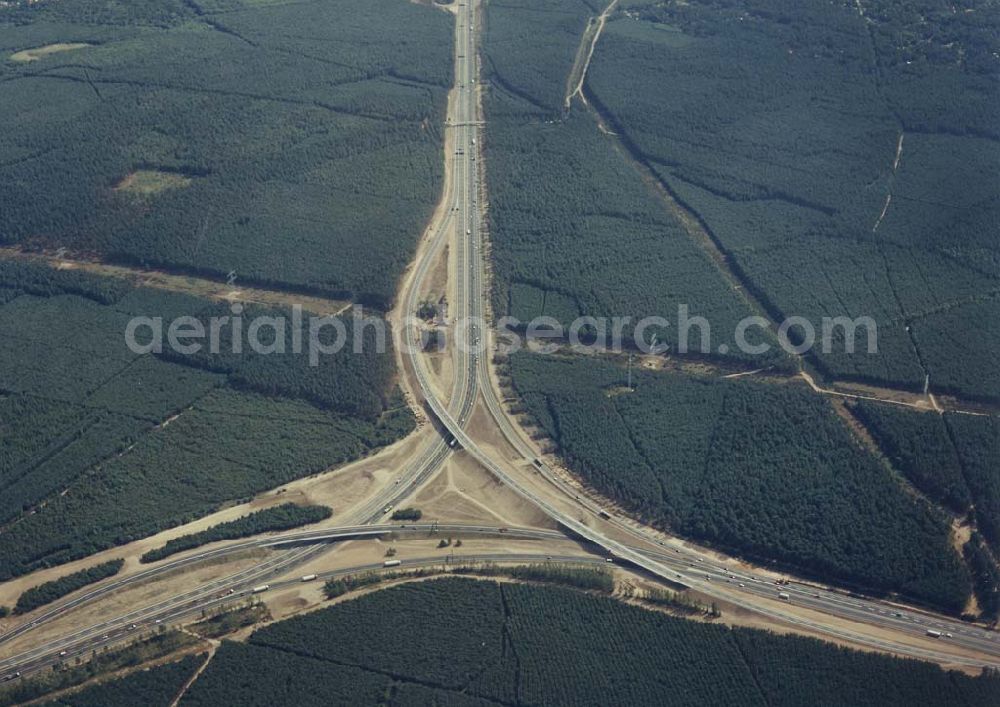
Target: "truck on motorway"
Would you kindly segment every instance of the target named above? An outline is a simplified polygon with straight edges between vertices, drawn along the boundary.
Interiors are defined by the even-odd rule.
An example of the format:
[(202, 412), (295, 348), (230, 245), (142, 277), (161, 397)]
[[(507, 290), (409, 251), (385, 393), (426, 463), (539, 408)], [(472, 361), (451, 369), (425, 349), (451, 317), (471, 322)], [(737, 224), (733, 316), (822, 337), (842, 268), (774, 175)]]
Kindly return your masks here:
[(780, 592), (778, 595), (779, 599), (786, 601), (790, 601), (790, 595), (786, 592)]
[(309, 582), (313, 581), (317, 579), (317, 575), (315, 574), (309, 574), (301, 577), (300, 581), (303, 582)]
[(270, 589), (270, 584), (263, 584), (265, 585), (260, 585), (253, 588), (252, 591), (253, 594), (257, 594), (265, 592)]
[(940, 638), (942, 634), (940, 633), (942, 632), (932, 629), (927, 628), (929, 629), (926, 630), (926, 635), (932, 637), (936, 638)]
[(598, 508), (598, 515), (603, 518), (606, 519), (611, 519), (611, 515), (607, 511), (602, 508)]
[(386, 567), (391, 567), (398, 566), (402, 563), (401, 562), (400, 560), (394, 560), (388, 560), (384, 561), (383, 566)]

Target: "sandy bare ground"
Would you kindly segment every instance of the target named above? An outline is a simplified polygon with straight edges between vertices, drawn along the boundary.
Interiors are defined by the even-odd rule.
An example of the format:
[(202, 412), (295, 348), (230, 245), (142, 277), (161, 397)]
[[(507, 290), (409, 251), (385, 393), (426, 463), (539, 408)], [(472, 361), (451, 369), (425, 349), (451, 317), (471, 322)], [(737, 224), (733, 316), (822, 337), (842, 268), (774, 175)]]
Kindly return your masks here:
[(581, 39), (573, 66), (568, 78), (566, 95), (564, 101), (564, 109), (569, 110), (573, 98), (579, 96), (584, 103), (586, 103), (583, 87), (586, 76), (595, 48), (609, 16), (618, 4), (619, 0), (612, 0), (597, 18), (591, 18)]
[(917, 411), (931, 411), (939, 413), (948, 411), (977, 416), (986, 416), (1000, 411), (1000, 406), (977, 403), (970, 403), (951, 396), (943, 397), (939, 399), (931, 393), (923, 394), (878, 386), (847, 382), (834, 382), (831, 387), (826, 387), (818, 383), (807, 371), (803, 370), (798, 374), (810, 387), (815, 392), (829, 396), (878, 402), (897, 405)]
[(448, 459), (441, 471), (404, 504), (418, 508), (424, 513), (423, 520), (457, 523), (483, 523), (491, 525), (548, 528), (555, 528), (553, 522), (538, 509), (528, 504), (493, 477), (465, 453), (458, 452)]
[(23, 63), (37, 61), (53, 54), (86, 48), (93, 45), (86, 43), (56, 43), (35, 48), (19, 51), (10, 55), (10, 60), (14, 62)]
[(234, 285), (202, 277), (175, 274), (160, 270), (136, 268), (105, 263), (96, 258), (81, 253), (61, 252), (26, 253), (15, 247), (0, 247), (0, 260), (14, 260), (45, 264), (57, 269), (73, 269), (104, 276), (125, 279), (142, 286), (179, 292), (218, 301), (249, 303), (290, 308), (298, 304), (306, 311), (322, 315), (341, 314), (351, 306), (350, 302), (275, 290)]
[(166, 190), (187, 187), (193, 182), (192, 178), (179, 173), (154, 170), (138, 170), (129, 174), (115, 186), (114, 190), (142, 196), (151, 196)]
[(875, 233), (887, 214), (892, 198), (892, 188), (902, 155), (904, 138), (905, 134), (902, 130), (899, 132), (895, 154), (891, 170), (890, 184), (887, 190), (886, 199), (883, 207), (872, 228), (872, 232)]

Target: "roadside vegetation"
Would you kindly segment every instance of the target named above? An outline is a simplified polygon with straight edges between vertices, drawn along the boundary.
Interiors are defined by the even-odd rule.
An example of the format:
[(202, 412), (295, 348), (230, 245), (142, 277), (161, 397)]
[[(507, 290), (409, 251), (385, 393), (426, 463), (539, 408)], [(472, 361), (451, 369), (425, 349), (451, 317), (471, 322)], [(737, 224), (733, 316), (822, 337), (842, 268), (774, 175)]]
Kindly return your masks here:
[(145, 707), (169, 707), (186, 682), (205, 660), (205, 655), (189, 655), (178, 661), (148, 669), (135, 671), (122, 678), (115, 679), (89, 686), (76, 692), (62, 696), (53, 701), (40, 703), (48, 707), (134, 707), (139, 704)]
[[(192, 646), (198, 640), (180, 631), (163, 630), (154, 636), (140, 639), (124, 647), (92, 653), (84, 663), (75, 659), (72, 664), (64, 663), (56, 665), (54, 669), (0, 688), (0, 705), (15, 705), (38, 699), (53, 692), (74, 687), (94, 678), (144, 664)], [(169, 705), (187, 679), (204, 660), (201, 656), (189, 656), (178, 662), (146, 671), (136, 672), (124, 678), (86, 688), (76, 696), (62, 698), (54, 703), (78, 707), (113, 707), (117, 705)]]
[(614, 589), (614, 579), (611, 573), (601, 568), (581, 567), (558, 563), (547, 562), (538, 564), (509, 566), (492, 564), (467, 567), (459, 567), (452, 570), (456, 574), (469, 574), (479, 576), (501, 576), (523, 581), (556, 585), (578, 589), (595, 591), (610, 594)]
[(183, 536), (170, 540), (163, 546), (147, 552), (141, 556), (140, 561), (144, 563), (156, 562), (176, 554), (213, 542), (243, 538), (270, 532), (287, 530), (319, 522), (328, 518), (332, 515), (331, 509), (321, 506), (301, 506), (290, 503), (254, 512), (236, 520), (218, 524), (204, 531)]
[(415, 508), (406, 508), (393, 511), (391, 518), (393, 520), (400, 520), (417, 521), (422, 518), (422, 510)]
[[(525, 581), (563, 586), (584, 590), (591, 590), (610, 594), (614, 589), (614, 579), (609, 571), (560, 563), (547, 562), (533, 565), (508, 565), (488, 563), (484, 564), (454, 565), (437, 568), (418, 568), (391, 572), (373, 571), (332, 578), (325, 583), (324, 592), (327, 599), (333, 599), (359, 589), (401, 579), (413, 579), (445, 574), (462, 575), (481, 577), (504, 577)], [(455, 545), (461, 545), (460, 539)]]
[[(0, 138), (0, 210), (5, 216), (0, 242), (98, 253), (109, 260), (222, 277), (234, 271), (241, 282), (292, 287), (385, 308), (392, 302), (398, 278), (414, 253), (417, 240), (438, 198), (443, 178), (441, 125), (452, 74), (452, 19), (444, 12), (416, 3), (387, 0), (293, 3), (77, 0), (23, 5), (0, 12), (0, 79), (5, 87), (0, 119), (7, 128)], [(69, 51), (45, 52), (40, 48), (61, 43), (92, 44)], [(34, 61), (7, 60), (31, 49)], [(59, 194), (56, 200), (39, 199), (39, 194)]]
[(271, 615), (267, 607), (261, 602), (251, 601), (245, 605), (236, 608), (226, 607), (190, 626), (190, 631), (205, 638), (210, 639), (218, 638), (236, 631), (242, 628), (271, 620)]
[[(310, 366), (307, 354), (259, 355), (249, 347), (244, 326), (241, 353), (234, 354), (231, 340), (222, 341), (219, 355), (178, 355), (165, 345), (162, 354), (137, 355), (126, 348), (125, 329), (130, 316), (145, 315), (170, 321), (184, 314), (204, 319), (213, 314), (233, 314), (228, 307), (186, 295), (133, 287), (124, 281), (18, 263), (0, 263), (0, 290), (10, 293), (0, 307), (0, 325), (5, 333), (0, 350), (0, 415), (6, 427), (0, 455), (0, 581), (85, 556), (199, 518), (231, 500), (246, 499), (263, 490), (362, 457), (410, 432), (415, 424), (396, 387), (392, 351), (377, 354), (372, 327), (364, 328), (362, 354), (353, 354), (354, 320), (343, 319), (350, 342), (339, 354), (322, 356), (317, 366)], [(245, 318), (263, 312), (248, 309)]]
[(14, 608), (14, 614), (23, 614), (51, 603), (84, 587), (115, 575), (120, 571), (124, 564), (124, 560), (118, 559), (102, 563), (37, 586), (27, 590), (19, 597)]

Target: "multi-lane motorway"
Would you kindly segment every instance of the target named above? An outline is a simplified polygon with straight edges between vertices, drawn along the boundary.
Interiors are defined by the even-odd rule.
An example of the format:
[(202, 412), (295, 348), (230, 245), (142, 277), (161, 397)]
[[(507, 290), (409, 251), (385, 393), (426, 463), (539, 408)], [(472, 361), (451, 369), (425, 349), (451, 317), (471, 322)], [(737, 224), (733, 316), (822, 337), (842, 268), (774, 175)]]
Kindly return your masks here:
[[(253, 585), (244, 583), (229, 590), (199, 599), (160, 602), (128, 615), (88, 627), (66, 640), (60, 639), (19, 658), (17, 663), (0, 669), (0, 674), (9, 678), (15, 676), (27, 676), (49, 667), (70, 662), (76, 658), (90, 656), (93, 651), (133, 639), (159, 627), (194, 619), (202, 614), (255, 595)], [(604, 562), (599, 558), (574, 555), (547, 555), (539, 553), (453, 553), (447, 556), (428, 556), (401, 560), (395, 571), (427, 567), (458, 566), (473, 566), (494, 563), (533, 563), (550, 562), (599, 565)], [(380, 570), (384, 569), (384, 563), (367, 563), (318, 574), (305, 581), (319, 582), (334, 578)], [(273, 582), (267, 585), (269, 593), (303, 585), (304, 577)]]
[[(479, 225), (475, 215), (478, 178), (475, 159), (476, 123), (476, 58), (475, 35), (469, 19), (459, 9), (455, 31), (455, 82), (445, 128), (449, 134), (451, 176), (446, 185), (439, 221), (432, 227), (430, 239), (416, 262), (412, 276), (404, 283), (400, 322), (402, 350), (416, 357), (422, 350), (420, 329), (408, 319), (416, 313), (428, 278), (449, 241), (454, 244), (455, 302), (449, 316), (454, 323), (474, 321), (472, 326), (456, 326), (451, 329), (464, 337), (463, 346), (451, 346), (454, 368), (448, 408), (463, 425), (468, 419), (476, 400), (478, 357), (463, 355), (463, 351), (483, 336), (479, 326), (481, 311), (469, 307), (481, 282), (482, 266), (478, 245)], [(381, 518), (401, 500), (409, 496), (439, 469), (451, 451), (445, 438), (435, 437), (425, 445), (399, 478), (399, 482), (374, 497), (352, 516), (349, 522), (374, 522)]]
[[(412, 346), (409, 351), (410, 361), (420, 389), (429, 408), (459, 446), (523, 499), (542, 510), (557, 523), (615, 555), (657, 576), (695, 588), (703, 594), (746, 606), (768, 617), (839, 638), (919, 657), (943, 660), (951, 651), (936, 652), (910, 644), (912, 629), (907, 624), (898, 642), (845, 628), (840, 621), (805, 620), (800, 613), (773, 606), (774, 591), (762, 602), (756, 581), (719, 584), (703, 573), (673, 566), (651, 552), (632, 547), (614, 538), (624, 533), (643, 544), (663, 544), (657, 535), (615, 519), (602, 517), (599, 509), (563, 482), (536, 456), (530, 445), (515, 430), (499, 404), (485, 361), (480, 365), (478, 332), (462, 353), (469, 361), (467, 370), (478, 374), (487, 409), (515, 449), (530, 461), (530, 466), (504, 464), (491, 458), (465, 430), (465, 417), (455, 415), (435, 393), (423, 357)], [(480, 121), (475, 79), (475, 7), (461, 2), (457, 12), (458, 38), (457, 76), (460, 86), (459, 103), (468, 102), (466, 108), (459, 108), (461, 121), (473, 124), (459, 136), (460, 159), (473, 183), (464, 188), (459, 174), (457, 195), (467, 194), (467, 202), (457, 205), (461, 225), (458, 241), (467, 241), (463, 253), (475, 261), (468, 264), (469, 277), (459, 273), (467, 298), (458, 302), (458, 311), (479, 322), (488, 293), (483, 290), (483, 262), (478, 205), (474, 198), (479, 181), (475, 127)], [(846, 602), (830, 594), (812, 593), (807, 599), (810, 607), (830, 616), (894, 631), (901, 629), (897, 610), (873, 601)], [(1000, 665), (1000, 652), (993, 633), (979, 629), (968, 630), (967, 625), (938, 616), (932, 623), (953, 636), (947, 640), (984, 654), (981, 660), (971, 659), (978, 665)], [(546, 487), (531, 483), (524, 474), (533, 474), (536, 468), (550, 482)], [(703, 563), (709, 554), (695, 557)], [(924, 620), (910, 621), (920, 627)], [(462, 38), (467, 27), (468, 39)]]
[(284, 533), (273, 536), (255, 538), (194, 553), (179, 559), (158, 564), (153, 568), (104, 583), (95, 589), (59, 604), (0, 637), (0, 646), (67, 614), (126, 590), (207, 561), (218, 561), (253, 549), (288, 548), (263, 562), (241, 571), (164, 598), (114, 617), (73, 631), (0, 661), (0, 677), (17, 672), (25, 675), (64, 653), (86, 652), (129, 636), (133, 625), (144, 628), (171, 620), (178, 611), (195, 612), (237, 598), (265, 580), (287, 574), (293, 567), (304, 564), (333, 543), (347, 540), (384, 537), (421, 538), (430, 536), (493, 537), (514, 540), (553, 541), (566, 539), (560, 532), (540, 529), (461, 524), (413, 523), (409, 524), (369, 525)]
[[(453, 325), (453, 376), (448, 398), (443, 399), (428, 371), (417, 327), (402, 327), (403, 350), (419, 394), (444, 433), (427, 441), (400, 476), (351, 515), (347, 527), (285, 534), (235, 543), (172, 561), (104, 585), (53, 608), (0, 638), (1, 644), (125, 587), (204, 561), (255, 548), (289, 546), (274, 556), (252, 568), (37, 646), (0, 662), (0, 677), (15, 671), (24, 673), (132, 636), (131, 627), (174, 621), (249, 592), (252, 585), (270, 577), (287, 575), (291, 568), (316, 557), (330, 542), (389, 533), (427, 533), (430, 524), (402, 526), (375, 525), (390, 508), (419, 488), (455, 449), (463, 450), (528, 503), (539, 508), (562, 527), (600, 547), (617, 562), (630, 564), (658, 577), (693, 588), (705, 596), (741, 606), (773, 620), (819, 634), (917, 658), (970, 666), (1000, 665), (1000, 644), (994, 631), (882, 601), (868, 599), (798, 583), (776, 586), (772, 576), (738, 571), (736, 562), (721, 563), (715, 555), (603, 512), (597, 503), (556, 475), (504, 412), (487, 365), (488, 332), (481, 327), (486, 299), (479, 204), (481, 121), (477, 91), (476, 9), (461, 1), (456, 7), (455, 60), (456, 83), (448, 115), (450, 177), (439, 216), (404, 288), (401, 299), (404, 318), (415, 313), (427, 280), (448, 244), (453, 260), (451, 318)], [(486, 409), (523, 463), (491, 457), (465, 428), (481, 392)], [(551, 531), (510, 528), (504, 536), (545, 542), (565, 536)], [(498, 533), (500, 529), (483, 526), (440, 525), (441, 533)], [(926, 638), (928, 628), (942, 634), (935, 642)], [(374, 569), (374, 565), (340, 572)]]

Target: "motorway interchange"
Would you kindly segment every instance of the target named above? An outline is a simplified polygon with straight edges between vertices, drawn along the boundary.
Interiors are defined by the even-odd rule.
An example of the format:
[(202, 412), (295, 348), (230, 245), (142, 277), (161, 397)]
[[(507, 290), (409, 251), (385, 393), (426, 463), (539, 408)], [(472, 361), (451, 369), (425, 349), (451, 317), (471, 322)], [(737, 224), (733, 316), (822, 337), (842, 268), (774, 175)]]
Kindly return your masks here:
[[(161, 563), (139, 573), (104, 583), (39, 613), (0, 637), (0, 647), (54, 620), (137, 583), (256, 547), (277, 549), (272, 557), (247, 569), (43, 643), (0, 661), (0, 679), (20, 676), (128, 639), (152, 627), (189, 620), (205, 610), (246, 597), (267, 580), (270, 592), (302, 581), (291, 576), (295, 568), (319, 557), (334, 543), (358, 538), (424, 536), (431, 532), (511, 538), (539, 543), (539, 552), (455, 555), (456, 563), (569, 561), (619, 566), (693, 589), (704, 597), (738, 606), (784, 626), (870, 648), (951, 665), (1000, 667), (1000, 642), (993, 630), (891, 603), (797, 582), (777, 585), (778, 574), (745, 570), (744, 566), (602, 510), (602, 506), (556, 473), (504, 411), (482, 349), (489, 352), (490, 332), (474, 326), (465, 329), (466, 346), (452, 346), (453, 374), (447, 399), (438, 392), (420, 345), (421, 332), (414, 326), (396, 327), (396, 334), (406, 340), (406, 360), (401, 361), (413, 398), (423, 402), (441, 433), (427, 440), (397, 479), (377, 493), (346, 519), (343, 527), (294, 532), (237, 542)], [(479, 135), (482, 123), (479, 104), (476, 8), (463, 1), (456, 4), (455, 77), (447, 123), (450, 169), (442, 208), (405, 282), (399, 303), (404, 317), (414, 311), (426, 291), (428, 278), (446, 249), (451, 258), (452, 318), (476, 322), (485, 320), (486, 297), (481, 225)], [(540, 509), (572, 538), (586, 541), (595, 552), (591, 557), (545, 554), (544, 543), (567, 537), (558, 531), (462, 524), (385, 524), (386, 512), (423, 486), (454, 453), (468, 455), (525, 502)], [(511, 449), (506, 458), (480, 445), (467, 426), (479, 402)], [(382, 564), (366, 564), (318, 574), (315, 580), (381, 568)], [(400, 568), (441, 565), (441, 556), (401, 559)]]

